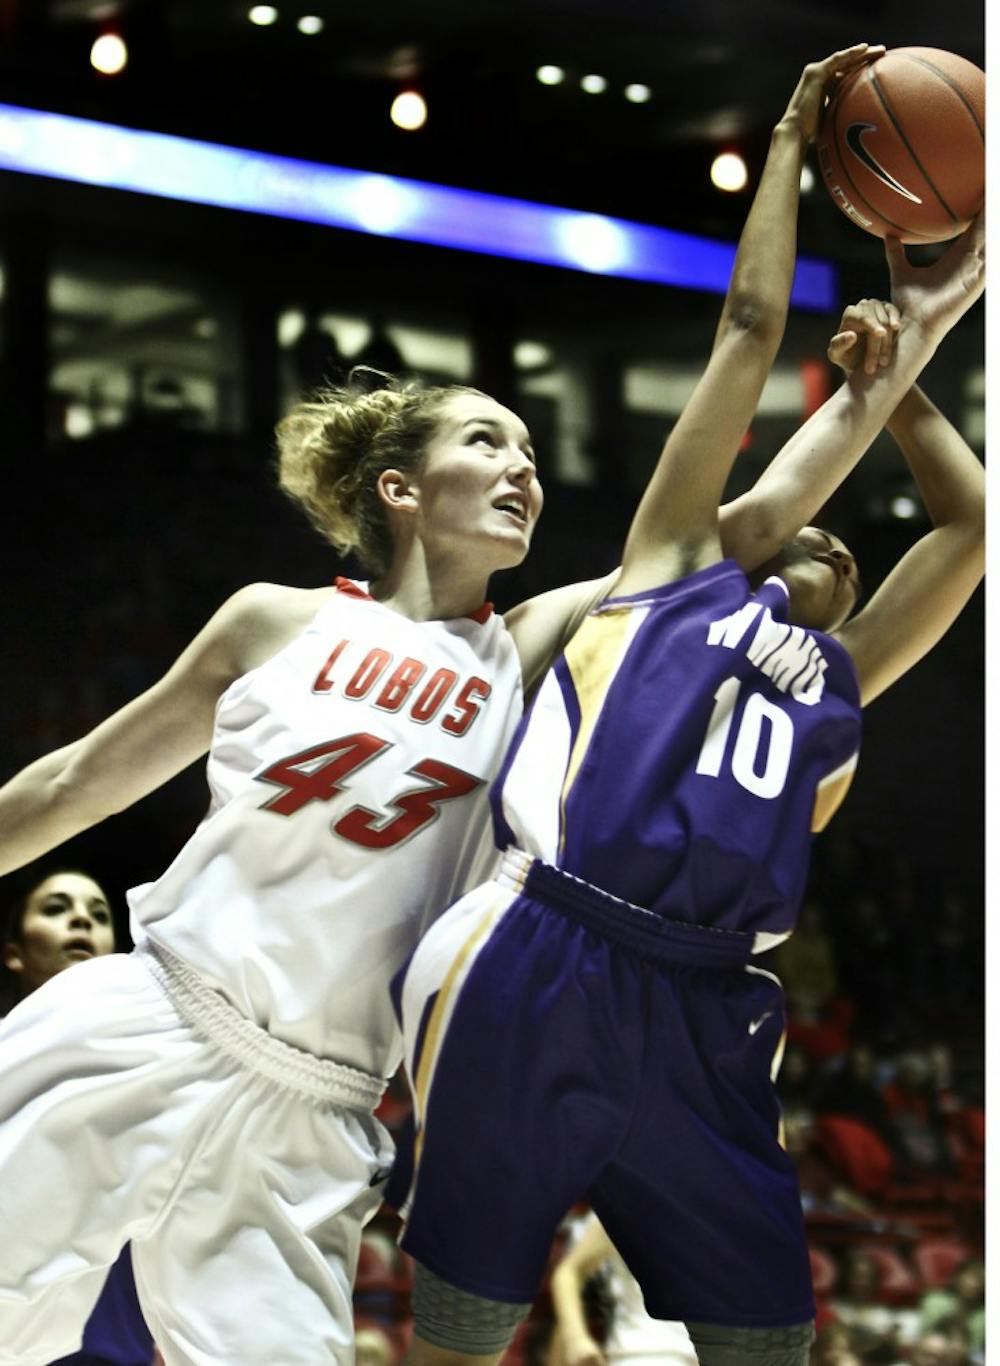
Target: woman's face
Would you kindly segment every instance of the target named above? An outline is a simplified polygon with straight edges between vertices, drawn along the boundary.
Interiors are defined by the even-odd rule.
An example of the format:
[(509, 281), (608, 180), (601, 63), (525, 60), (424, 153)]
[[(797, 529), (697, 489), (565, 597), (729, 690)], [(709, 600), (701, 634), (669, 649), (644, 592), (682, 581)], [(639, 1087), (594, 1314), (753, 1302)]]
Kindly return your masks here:
[(845, 544), (836, 536), (814, 527), (806, 527), (754, 576), (759, 581), (768, 576), (779, 576), (789, 588), (789, 620), (804, 627), (829, 632), (843, 624), (856, 604), (860, 593), (860, 581), (855, 561)]
[(26, 995), (75, 962), (113, 952), (115, 948), (113, 923), (105, 894), (97, 883), (83, 873), (61, 872), (49, 876), (29, 894), (18, 935), (4, 946), (4, 960), (8, 968), (19, 975), (23, 991)]
[(527, 427), (515, 414), (490, 398), (470, 394), (456, 394), (446, 402), (420, 470), (409, 481), (417, 497), (421, 538), (431, 554), (437, 549), (452, 555), (460, 548), (477, 557), (488, 573), (517, 565), (525, 558), (542, 505), (543, 497)]

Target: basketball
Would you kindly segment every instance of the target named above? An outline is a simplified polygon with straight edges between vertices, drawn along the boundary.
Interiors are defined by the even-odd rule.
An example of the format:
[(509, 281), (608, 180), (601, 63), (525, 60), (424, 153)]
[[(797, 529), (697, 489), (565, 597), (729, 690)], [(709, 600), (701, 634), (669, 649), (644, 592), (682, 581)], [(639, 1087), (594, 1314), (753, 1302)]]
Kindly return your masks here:
[(878, 237), (895, 236), (907, 243), (928, 243), (951, 239), (965, 228), (983, 204), (985, 176), (984, 135), (985, 109), (985, 74), (973, 63), (948, 51), (922, 47), (894, 48), (846, 78), (825, 110), (816, 143), (821, 174), (831, 197), (852, 222)]

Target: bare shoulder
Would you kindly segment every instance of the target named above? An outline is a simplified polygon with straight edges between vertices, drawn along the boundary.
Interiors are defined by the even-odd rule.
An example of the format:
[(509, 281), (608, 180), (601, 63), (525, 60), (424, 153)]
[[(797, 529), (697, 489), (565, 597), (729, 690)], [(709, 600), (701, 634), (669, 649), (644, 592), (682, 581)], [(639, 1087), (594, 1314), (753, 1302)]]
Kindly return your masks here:
[(234, 677), (259, 666), (279, 651), (306, 628), (321, 608), (334, 597), (336, 590), (333, 586), (309, 589), (259, 582), (245, 586), (227, 599), (210, 623), (218, 642), (230, 657)]
[(611, 592), (617, 581), (619, 573), (618, 568), (604, 578), (580, 582), (549, 591), (521, 603), (506, 613), (504, 618), (520, 657), (525, 693), (529, 692), (542, 677), (553, 661), (579, 627), (589, 611)]

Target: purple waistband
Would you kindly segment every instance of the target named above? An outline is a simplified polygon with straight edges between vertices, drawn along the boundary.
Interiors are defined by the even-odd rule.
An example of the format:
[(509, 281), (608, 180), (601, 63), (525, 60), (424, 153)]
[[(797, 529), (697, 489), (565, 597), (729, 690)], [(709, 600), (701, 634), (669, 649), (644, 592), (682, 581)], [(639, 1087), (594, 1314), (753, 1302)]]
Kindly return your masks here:
[(527, 855), (522, 850), (510, 847), (504, 852), (498, 879), (607, 938), (650, 959), (696, 966), (720, 968), (746, 965), (753, 954), (755, 936), (748, 932), (725, 930), (667, 919), (615, 896), (571, 874)]

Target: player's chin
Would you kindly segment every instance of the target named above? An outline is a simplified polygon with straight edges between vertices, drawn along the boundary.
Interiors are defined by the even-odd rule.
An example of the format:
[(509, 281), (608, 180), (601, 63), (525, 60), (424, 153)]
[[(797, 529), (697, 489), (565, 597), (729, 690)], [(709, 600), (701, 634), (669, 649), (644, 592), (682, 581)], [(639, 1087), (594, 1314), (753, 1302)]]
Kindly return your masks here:
[(817, 593), (799, 590), (791, 592), (788, 617), (790, 622), (804, 629), (830, 633), (847, 614), (840, 611), (840, 605), (832, 603), (828, 598)]
[(829, 610), (830, 618), (829, 623), (821, 628), (827, 633), (834, 632), (844, 625), (854, 612), (858, 604), (858, 593), (847, 579), (841, 580), (838, 590), (830, 604)]
[(509, 530), (494, 538), (493, 547), (498, 569), (512, 568), (522, 563), (526, 557), (531, 544), (532, 528), (529, 524), (522, 528), (511, 527)]
[(843, 625), (850, 615), (854, 604), (853, 597), (837, 595), (834, 600), (818, 605), (810, 615), (811, 619), (807, 622), (801, 623), (812, 629), (828, 634), (833, 633)]

